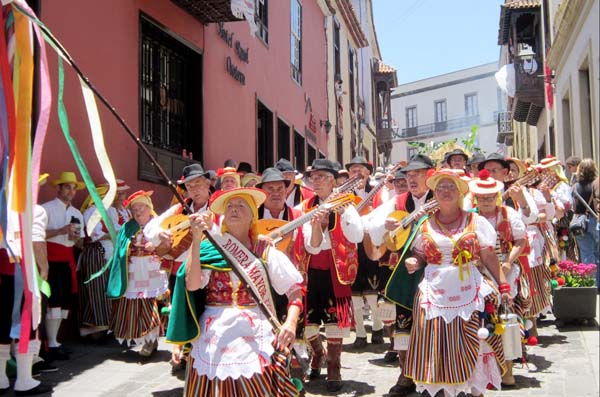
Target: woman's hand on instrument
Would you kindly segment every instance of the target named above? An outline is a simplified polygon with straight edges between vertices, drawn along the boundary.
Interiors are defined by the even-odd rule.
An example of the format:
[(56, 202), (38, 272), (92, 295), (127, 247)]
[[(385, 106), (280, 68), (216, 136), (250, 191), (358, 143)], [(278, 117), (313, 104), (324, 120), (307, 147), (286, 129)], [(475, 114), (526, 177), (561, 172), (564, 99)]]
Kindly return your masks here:
[(389, 217), (388, 219), (387, 217), (384, 223), (384, 226), (386, 230), (391, 231), (396, 230), (400, 225), (400, 221), (392, 217)]
[(509, 196), (514, 200), (512, 201), (517, 202), (521, 203), (526, 202), (526, 200), (523, 191), (519, 185), (515, 184), (512, 184), (508, 190), (508, 191)]
[(167, 230), (164, 230), (159, 233), (160, 245), (171, 247), (171, 246), (173, 242), (173, 236), (171, 232)]
[(406, 259), (405, 264), (408, 273), (411, 274), (420, 269), (421, 267), (419, 260), (415, 257), (410, 257)]
[(282, 347), (291, 348), (295, 340), (296, 330), (296, 325), (291, 322), (286, 321), (281, 327), (279, 333), (277, 337), (277, 342), (279, 347), (282, 348)]

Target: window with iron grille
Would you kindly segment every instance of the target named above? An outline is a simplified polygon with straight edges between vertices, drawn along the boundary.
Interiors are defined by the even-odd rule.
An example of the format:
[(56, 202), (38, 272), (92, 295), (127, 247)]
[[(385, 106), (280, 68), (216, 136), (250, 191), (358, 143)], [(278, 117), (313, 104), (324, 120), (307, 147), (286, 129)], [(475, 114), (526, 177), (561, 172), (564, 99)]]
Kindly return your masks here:
[(333, 48), (334, 52), (334, 65), (335, 81), (341, 80), (341, 55), (340, 40), (340, 25), (338, 21), (334, 18)]
[(256, 0), (256, 13), (255, 20), (258, 27), (257, 36), (266, 44), (268, 44), (268, 0)]
[(348, 72), (349, 84), (350, 104), (351, 111), (355, 111), (355, 55), (354, 50), (348, 42)]
[(195, 159), (202, 159), (202, 68), (201, 55), (165, 31), (145, 16), (140, 15), (140, 137), (144, 144), (161, 150), (161, 153), (171, 153), (178, 156), (192, 152)]
[(290, 47), (291, 53), (291, 76), (294, 81), (301, 85), (302, 83), (302, 6), (299, 0), (291, 0), (291, 43)]

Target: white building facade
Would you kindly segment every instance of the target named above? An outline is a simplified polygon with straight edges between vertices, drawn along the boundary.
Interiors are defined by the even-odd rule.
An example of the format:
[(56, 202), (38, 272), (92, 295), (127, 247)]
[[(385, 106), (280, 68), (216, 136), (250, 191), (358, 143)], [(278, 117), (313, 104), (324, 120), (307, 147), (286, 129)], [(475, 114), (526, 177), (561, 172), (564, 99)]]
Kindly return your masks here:
[(506, 97), (498, 87), (494, 75), (498, 69), (498, 63), (494, 62), (401, 85), (394, 89), (391, 102), (392, 106), (394, 138), (391, 159), (393, 163), (408, 160), (416, 150), (409, 145), (410, 142), (421, 142), (432, 145), (436, 143), (456, 139), (460, 145), (462, 138), (468, 138), (474, 125), (479, 128), (475, 145), (487, 154), (504, 149), (497, 143), (498, 126), (497, 121), (497, 113), (505, 111)]

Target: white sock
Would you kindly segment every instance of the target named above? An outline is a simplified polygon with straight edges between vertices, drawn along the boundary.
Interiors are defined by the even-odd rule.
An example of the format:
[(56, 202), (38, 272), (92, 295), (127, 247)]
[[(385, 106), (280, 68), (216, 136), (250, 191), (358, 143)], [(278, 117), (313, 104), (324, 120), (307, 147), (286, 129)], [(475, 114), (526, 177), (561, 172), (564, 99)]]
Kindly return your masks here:
[(365, 297), (367, 302), (370, 307), (373, 322), (372, 331), (378, 331), (383, 329), (383, 323), (381, 319), (380, 313), (378, 309), (377, 300), (378, 299), (377, 295), (366, 295)]
[(48, 340), (48, 346), (52, 348), (56, 347), (60, 347), (60, 343), (57, 342), (57, 337), (62, 319), (60, 318), (46, 318), (46, 322), (45, 326)]
[(352, 301), (354, 309), (355, 327), (356, 337), (361, 337), (365, 338), (367, 336), (366, 331), (364, 324), (364, 316), (363, 309), (364, 301), (362, 296), (352, 296)]
[(9, 380), (6, 374), (6, 364), (10, 357), (10, 345), (1, 344), (0, 347), (0, 389), (7, 389), (10, 385)]
[(17, 391), (24, 391), (32, 389), (38, 386), (40, 382), (32, 378), (32, 369), (33, 357), (39, 352), (40, 344), (39, 340), (33, 340), (29, 342), (28, 353), (16, 355), (17, 369), (17, 378), (14, 389)]

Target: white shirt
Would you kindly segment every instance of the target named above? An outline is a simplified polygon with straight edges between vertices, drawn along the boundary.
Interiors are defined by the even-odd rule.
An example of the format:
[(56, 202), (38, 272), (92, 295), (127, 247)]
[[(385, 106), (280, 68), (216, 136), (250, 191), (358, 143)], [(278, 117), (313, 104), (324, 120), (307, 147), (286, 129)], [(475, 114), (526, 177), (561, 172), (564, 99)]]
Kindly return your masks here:
[[(17, 258), (21, 258), (21, 237), (19, 219), (17, 213), (11, 210), (8, 213), (7, 231), (6, 240), (10, 248), (9, 256), (12, 252)], [(46, 212), (42, 206), (36, 204), (33, 209), (32, 228), (32, 242), (46, 242), (46, 225), (48, 220)], [(0, 239), (0, 247), (5, 247), (4, 241)]]
[[(360, 216), (354, 206), (348, 206), (340, 216), (342, 230), (345, 237), (352, 243), (358, 243), (362, 241), (364, 236), (362, 221)], [(312, 247), (310, 244), (312, 233), (312, 225), (310, 222), (303, 225), (304, 244), (307, 252), (313, 255), (317, 254), (323, 250), (327, 250), (332, 248), (331, 243), (330, 234), (328, 230), (324, 230), (321, 245), (318, 247)]]
[[(57, 198), (56, 198), (41, 205), (46, 211), (48, 219), (46, 230), (54, 230), (59, 229), (71, 223), (71, 218), (76, 217), (80, 223), (80, 238), (84, 238), (84, 221), (82, 213), (71, 205), (67, 206), (64, 202)], [(64, 245), (62, 246), (70, 247), (74, 246), (75, 242), (68, 239), (68, 234), (61, 234), (48, 239), (46, 241)]]
[(270, 210), (265, 207), (263, 207), (264, 210), (262, 219), (277, 219), (282, 220), (284, 219), (284, 215), (287, 210), (288, 209), (284, 207), (284, 209), (280, 211), (278, 216), (277, 217), (273, 217), (273, 216), (270, 211)]

